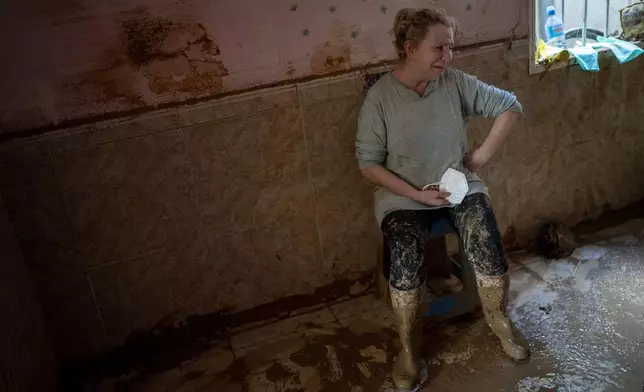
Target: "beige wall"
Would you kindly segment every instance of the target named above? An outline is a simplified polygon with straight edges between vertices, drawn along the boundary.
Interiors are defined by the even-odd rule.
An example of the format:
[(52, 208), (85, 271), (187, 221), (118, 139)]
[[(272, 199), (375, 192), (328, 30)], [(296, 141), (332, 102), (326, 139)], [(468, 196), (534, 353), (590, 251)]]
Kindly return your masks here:
[(35, 294), (32, 290), (27, 271), (1, 196), (0, 198), (0, 256), (0, 310), (2, 314), (2, 322), (0, 322), (0, 391), (15, 392), (53, 392), (55, 384), (55, 362), (51, 345), (46, 335), (40, 307)]
[[(0, 147), (0, 186), (60, 355), (78, 356), (123, 343), (128, 334), (185, 319), (188, 315), (247, 310), (291, 295), (314, 295), (316, 288), (368, 275), (376, 260), (371, 190), (358, 173), (353, 154), (356, 120), (363, 97), (363, 73), (350, 73), (340, 77), (261, 91), (137, 117), (66, 130)], [(478, 52), (457, 59), (454, 65), (516, 93), (525, 107), (525, 116), (493, 163), (483, 170), (506, 241), (510, 244), (527, 244), (542, 221), (553, 219), (569, 224), (595, 216), (605, 208), (620, 208), (644, 196), (643, 162), (640, 151), (643, 144), (644, 61), (622, 65), (606, 63), (597, 75), (570, 68), (529, 77), (526, 45), (516, 45), (509, 51), (501, 48)], [(470, 126), (470, 144), (481, 143), (491, 122), (475, 120)]]

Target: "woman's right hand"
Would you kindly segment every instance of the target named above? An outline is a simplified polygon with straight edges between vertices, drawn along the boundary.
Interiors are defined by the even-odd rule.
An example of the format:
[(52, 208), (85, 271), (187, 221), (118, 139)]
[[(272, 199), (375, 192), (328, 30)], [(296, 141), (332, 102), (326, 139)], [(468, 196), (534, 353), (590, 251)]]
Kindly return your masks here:
[(451, 193), (430, 189), (426, 190), (419, 190), (413, 187), (399, 177), (380, 165), (375, 165), (362, 169), (361, 171), (365, 178), (374, 183), (387, 189), (391, 192), (401, 196), (407, 197), (419, 203), (430, 206), (436, 206), (451, 205), (446, 199)]
[(438, 206), (449, 205), (450, 203), (447, 199), (451, 194), (448, 192), (432, 190), (420, 190), (416, 191), (412, 197), (412, 199), (422, 204), (430, 206)]

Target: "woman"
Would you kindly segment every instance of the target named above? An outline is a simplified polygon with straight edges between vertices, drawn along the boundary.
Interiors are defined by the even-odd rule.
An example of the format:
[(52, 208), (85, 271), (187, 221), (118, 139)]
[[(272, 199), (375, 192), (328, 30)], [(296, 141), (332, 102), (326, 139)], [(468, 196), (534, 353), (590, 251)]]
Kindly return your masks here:
[[(488, 324), (500, 340), (504, 351), (515, 360), (528, 359), (529, 353), (507, 315), (506, 307), (509, 282), (507, 274), (508, 266), (500, 235), (485, 185), (475, 173), (489, 160), (502, 144), (523, 109), (513, 94), (483, 83), (460, 71), (448, 68), (454, 43), (455, 21), (441, 11), (430, 9), (403, 9), (397, 13), (393, 30), (399, 62), (392, 72), (386, 74), (370, 88), (360, 113), (356, 144), (356, 155), (364, 177), (379, 186), (375, 196), (376, 215), (391, 252), (390, 282), (392, 306), (397, 322), (402, 347), (394, 366), (393, 379), (398, 389), (413, 389), (419, 381), (422, 308), (421, 300), (425, 284), (423, 253), (433, 222), (445, 218), (449, 219), (460, 237), (464, 251), (476, 272), (479, 295)], [(470, 190), (460, 205), (452, 206), (447, 200), (449, 194), (436, 190), (422, 190), (424, 185), (437, 182), (449, 167), (466, 174)], [(479, 148), (468, 154), (466, 132), (467, 118), (476, 115), (496, 118), (487, 138)]]

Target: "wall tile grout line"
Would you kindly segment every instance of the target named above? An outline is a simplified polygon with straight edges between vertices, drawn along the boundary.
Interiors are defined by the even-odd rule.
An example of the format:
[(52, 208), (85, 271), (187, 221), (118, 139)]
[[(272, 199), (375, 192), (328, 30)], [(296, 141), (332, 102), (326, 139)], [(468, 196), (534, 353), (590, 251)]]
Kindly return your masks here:
[[(159, 135), (165, 133), (176, 131), (181, 128), (179, 127), (175, 128), (167, 129), (159, 131), (153, 131), (136, 135), (123, 137), (108, 141), (102, 142), (97, 143), (86, 146), (76, 148), (72, 148), (61, 151), (55, 152), (50, 151), (48, 146), (48, 154), (55, 157), (67, 154), (73, 152), (84, 151), (92, 149), (98, 147), (120, 142), (122, 142), (144, 137), (155, 135)], [(58, 138), (64, 138), (65, 136), (60, 137), (50, 137), (47, 141), (52, 140)], [(49, 143), (46, 144), (49, 146)]]
[(218, 283), (218, 279), (215, 268), (215, 262), (214, 253), (211, 245), (208, 239), (204, 220), (204, 216), (199, 199), (198, 188), (197, 190), (195, 173), (189, 157), (185, 135), (183, 127), (178, 128), (181, 133), (182, 141), (186, 162), (188, 166), (190, 179), (189, 178), (193, 193), (193, 199), (199, 213), (199, 222), (200, 226), (201, 240), (204, 241), (208, 254), (211, 265), (213, 277), (212, 281), (214, 285), (217, 294), (216, 303), (216, 308), (221, 309), (221, 297), (220, 286)]
[(178, 246), (178, 244), (176, 245), (163, 247), (159, 248), (146, 252), (139, 253), (134, 255), (114, 260), (110, 260), (105, 262), (101, 262), (89, 265), (83, 268), (83, 272), (90, 272), (101, 268), (110, 266), (132, 260), (152, 255), (158, 254), (162, 252), (167, 251), (174, 248)]
[[(135, 259), (160, 253), (171, 249), (177, 246), (174, 245), (159, 248), (145, 252), (140, 253), (130, 256), (109, 261), (91, 264), (83, 268), (82, 272), (90, 272), (97, 269), (117, 264), (131, 260)], [(280, 221), (278, 220), (271, 221), (264, 225), (255, 225), (242, 229), (223, 233), (215, 237), (218, 238), (227, 237), (231, 235), (238, 234), (243, 232), (265, 228), (272, 223)]]
[(97, 312), (97, 313), (103, 334), (104, 342), (107, 348), (110, 346), (109, 342), (109, 338), (107, 332), (107, 330), (104, 319), (97, 300), (95, 290), (91, 281), (91, 279), (88, 273), (84, 271), (84, 275), (92, 298), (92, 302)]
[(298, 99), (301, 104), (317, 103), (363, 93), (363, 88), (338, 92), (334, 93), (328, 92), (321, 97), (317, 97), (302, 100), (302, 93), (299, 91), (308, 88), (313, 88), (323, 86), (328, 87), (337, 85), (344, 86), (348, 83), (350, 84), (357, 83), (362, 87), (364, 84), (364, 75), (362, 71), (353, 72), (330, 78), (323, 83), (319, 81), (315, 82), (299, 83), (295, 85), (298, 90)]
[(303, 103), (304, 104), (309, 104), (320, 103), (347, 97), (355, 95), (359, 95), (363, 93), (360, 92), (349, 92), (335, 95), (331, 95), (327, 97), (310, 100)]
[[(181, 121), (180, 108), (174, 109), (178, 127), (159, 131), (153, 131), (131, 136), (118, 137), (112, 140), (97, 143), (82, 147), (66, 149), (62, 151), (55, 152), (51, 149), (49, 141), (65, 138), (89, 132), (99, 132), (114, 128), (121, 127), (125, 125), (146, 119), (155, 116), (148, 114), (142, 118), (137, 117), (127, 122), (101, 127), (100, 124), (112, 122), (115, 120), (106, 120), (102, 122), (86, 124), (92, 128), (79, 130), (78, 133), (69, 135), (65, 134), (69, 129), (65, 128), (41, 135), (38, 139), (29, 138), (23, 141), (13, 141), (5, 143), (0, 143), (0, 146), (16, 144), (18, 146), (26, 144), (35, 143), (41, 141), (47, 145), (47, 155), (57, 156), (74, 151), (81, 151), (116, 142), (123, 141), (146, 136), (168, 132), (187, 127), (233, 119), (288, 107), (292, 107), (300, 104), (300, 96), (299, 89), (309, 83), (293, 84), (293, 87), (296, 91), (298, 102), (295, 102), (264, 109), (241, 113), (230, 116), (224, 116), (190, 124), (185, 124)], [(322, 98), (316, 98), (304, 101), (304, 104), (320, 102), (342, 97), (358, 94), (361, 92), (346, 92), (339, 94), (335, 94)], [(225, 101), (220, 104), (215, 104), (211, 106), (224, 105)], [(253, 97), (245, 97), (245, 99), (255, 98)], [(7, 166), (12, 164), (1, 165)], [(166, 109), (158, 111), (161, 112)]]
[(210, 124), (219, 122), (233, 120), (256, 115), (269, 112), (274, 111), (281, 109), (295, 107), (300, 104), (297, 102), (287, 104), (278, 106), (265, 109), (250, 111), (245, 113), (237, 114), (232, 116), (210, 119), (206, 121), (192, 123), (190, 124), (180, 125), (180, 128), (188, 128), (196, 126)]
[(181, 122), (181, 117), (180, 117), (178, 108), (175, 108), (175, 116), (178, 126), (179, 129), (182, 129), (183, 127), (182, 123)]
[(333, 310), (331, 306), (327, 303), (326, 306), (334, 317), (336, 322), (341, 325), (340, 320), (337, 314)]
[[(48, 142), (47, 145), (48, 158), (55, 172), (57, 182), (65, 208), (69, 224), (73, 237), (77, 254), (80, 254), (80, 245), (79, 238), (73, 223), (69, 201), (65, 192), (60, 174), (54, 158), (50, 153)], [(103, 334), (104, 341), (107, 345), (108, 340), (104, 318), (97, 303), (95, 294), (88, 275), (85, 271), (81, 271), (86, 279), (90, 293), (92, 303), (97, 313)]]
[[(185, 106), (181, 108), (177, 108), (177, 113), (179, 120), (179, 126), (185, 128), (196, 125), (225, 120), (233, 119), (241, 117), (294, 106), (298, 104), (297, 97), (292, 101), (261, 109), (255, 109), (250, 111), (237, 113), (230, 115), (224, 115), (220, 117), (214, 116), (208, 120), (185, 124), (181, 121), (182, 119), (181, 114), (196, 111), (210, 110), (227, 105), (248, 101), (260, 97), (265, 97), (278, 90), (269, 88), (264, 90), (259, 90), (248, 95), (233, 95), (213, 100), (209, 102), (202, 103), (194, 106)], [(292, 89), (297, 95), (295, 83), (278, 89), (280, 93), (287, 92)]]
[[(35, 290), (34, 291), (32, 280), (30, 275), (29, 268), (23, 258), (21, 257), (24, 268), (24, 272), (27, 280), (27, 301), (31, 302), (32, 301), (36, 302), (40, 311), (42, 316), (42, 310), (39, 299)], [(20, 343), (22, 340), (22, 335), (28, 326), (28, 311), (26, 307), (23, 309), (19, 309), (23, 311), (20, 323), (18, 339), (15, 343), (15, 355), (17, 356), (12, 359), (12, 363), (15, 363), (17, 361), (17, 357), (20, 347)], [(21, 254), (20, 244), (12, 224), (11, 231), (15, 239), (16, 246), (18, 247)], [(28, 303), (26, 306), (30, 306)]]
[(309, 142), (306, 133), (306, 126), (303, 105), (300, 101), (300, 90), (296, 85), (296, 91), (298, 99), (300, 114), (302, 132), (304, 140), (306, 157), (308, 169), (309, 186), (313, 203), (313, 210), (318, 240), (320, 258), (319, 263), (320, 270), (323, 274), (323, 280), (326, 285), (330, 283), (327, 271), (324, 265), (325, 256), (324, 253), (322, 237), (320, 229), (315, 191), (315, 187), (310, 159), (310, 153)]
[[(56, 178), (59, 191), (63, 200), (64, 205), (70, 230), (71, 230), (75, 244), (76, 251), (80, 253), (80, 243), (78, 235), (74, 226), (74, 223), (72, 219), (70, 203), (65, 192), (61, 177), (53, 155), (48, 154), (48, 159), (54, 171)], [(48, 149), (49, 152), (49, 146)]]

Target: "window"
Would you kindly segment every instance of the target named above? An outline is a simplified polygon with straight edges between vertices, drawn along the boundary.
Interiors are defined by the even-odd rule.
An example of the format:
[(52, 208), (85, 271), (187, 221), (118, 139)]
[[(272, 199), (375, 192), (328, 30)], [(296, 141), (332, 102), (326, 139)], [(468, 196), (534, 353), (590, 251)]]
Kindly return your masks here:
[[(603, 38), (610, 37), (635, 43), (642, 47), (640, 40), (644, 39), (644, 2), (637, 0), (531, 0), (531, 68), (531, 73), (538, 73), (550, 68), (558, 68), (576, 63), (574, 59), (556, 62), (547, 66), (537, 58), (537, 48), (540, 42), (549, 43), (546, 31), (546, 24), (549, 18), (548, 7), (554, 7), (555, 15), (563, 21), (564, 43), (566, 49), (597, 43)], [(612, 54), (610, 50), (602, 48), (596, 50), (603, 56)]]

